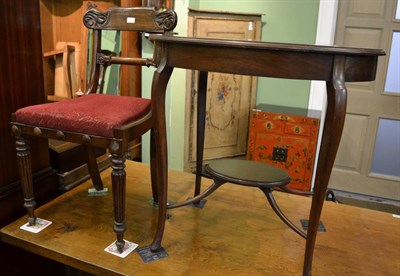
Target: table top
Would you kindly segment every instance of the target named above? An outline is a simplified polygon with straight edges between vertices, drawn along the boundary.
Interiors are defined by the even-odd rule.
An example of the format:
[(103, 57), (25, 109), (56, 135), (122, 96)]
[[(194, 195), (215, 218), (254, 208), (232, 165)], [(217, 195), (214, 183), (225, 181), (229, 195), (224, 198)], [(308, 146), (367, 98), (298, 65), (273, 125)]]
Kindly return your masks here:
[[(51, 225), (36, 235), (18, 228), (26, 222), (26, 215), (0, 230), (3, 241), (32, 252), (96, 275), (132, 275), (136, 272), (142, 275), (300, 275), (303, 266), (304, 240), (281, 222), (270, 208), (264, 194), (257, 189), (236, 185), (224, 185), (209, 198), (203, 209), (188, 207), (174, 209), (167, 212), (173, 217), (167, 220), (163, 245), (170, 257), (146, 265), (135, 251), (123, 259), (105, 252), (104, 249), (116, 239), (113, 230), (113, 213), (111, 192), (105, 197), (87, 197), (87, 190), (92, 184), (88, 181), (56, 199), (37, 209), (37, 216), (52, 221)], [(321, 218), (328, 232), (319, 232), (314, 259), (313, 275), (395, 275), (400, 269), (400, 219), (394, 218), (391, 214), (333, 203), (327, 201)], [(148, 201), (151, 197), (149, 165), (127, 161), (127, 230), (125, 238), (142, 246), (150, 244), (154, 232), (157, 211), (151, 207)], [(296, 224), (300, 225), (299, 219), (307, 218), (311, 199), (306, 197), (274, 192), (275, 197), (281, 208)], [(194, 174), (170, 171), (169, 200), (182, 201), (192, 194)], [(105, 186), (111, 190), (110, 168), (101, 173)], [(203, 179), (205, 186), (210, 184), (211, 180)]]
[(160, 65), (164, 64), (169, 67), (174, 67), (204, 71), (209, 71), (234, 74), (280, 78), (331, 81), (337, 58), (344, 58), (344, 73), (345, 81), (371, 81), (375, 79), (377, 60), (379, 56), (385, 55), (385, 51), (378, 49), (367, 49), (331, 46), (327, 46), (250, 41), (185, 37), (161, 35), (150, 35), (149, 39), (156, 44), (154, 58), (156, 64)]
[(345, 47), (324, 45), (302, 44), (269, 42), (265, 41), (245, 40), (237, 40), (213, 38), (184, 37), (152, 34), (148, 37), (152, 41), (172, 42), (178, 44), (199, 45), (203, 45), (216, 47), (235, 48), (250, 49), (269, 50), (274, 51), (301, 52), (348, 55), (368, 55), (381, 56), (386, 54), (382, 49), (371, 49), (365, 48)]

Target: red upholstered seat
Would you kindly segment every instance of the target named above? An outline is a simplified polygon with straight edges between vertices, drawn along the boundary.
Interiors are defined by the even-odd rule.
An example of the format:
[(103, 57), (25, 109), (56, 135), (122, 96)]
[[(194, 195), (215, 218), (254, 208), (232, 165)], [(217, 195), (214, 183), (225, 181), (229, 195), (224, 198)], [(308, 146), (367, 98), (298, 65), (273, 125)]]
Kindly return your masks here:
[(56, 129), (63, 131), (68, 131), (108, 137), (113, 137), (113, 129), (135, 120), (139, 119), (149, 112), (151, 107), (151, 101), (148, 99), (125, 96), (118, 96), (99, 94), (90, 94), (81, 97), (54, 103), (49, 103), (31, 106), (20, 109), (16, 111), (16, 121), (20, 123), (42, 127)]

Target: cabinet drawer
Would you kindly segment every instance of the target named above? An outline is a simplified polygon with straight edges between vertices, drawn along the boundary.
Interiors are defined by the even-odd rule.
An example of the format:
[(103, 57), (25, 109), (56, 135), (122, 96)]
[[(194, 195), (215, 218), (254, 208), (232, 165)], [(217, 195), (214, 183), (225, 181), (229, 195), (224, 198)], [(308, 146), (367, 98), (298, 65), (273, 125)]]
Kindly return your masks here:
[(286, 123), (284, 129), (284, 133), (289, 134), (305, 136), (311, 136), (312, 132), (311, 128), (313, 128), (310, 125), (300, 124)]

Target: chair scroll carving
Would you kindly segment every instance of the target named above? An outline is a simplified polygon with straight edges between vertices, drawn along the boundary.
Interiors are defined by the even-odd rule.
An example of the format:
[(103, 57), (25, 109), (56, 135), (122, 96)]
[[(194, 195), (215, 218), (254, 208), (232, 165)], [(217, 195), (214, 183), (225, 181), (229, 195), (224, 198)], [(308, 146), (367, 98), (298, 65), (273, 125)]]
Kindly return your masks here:
[(109, 16), (109, 12), (102, 13), (97, 10), (93, 8), (92, 8), (84, 15), (83, 19), (84, 25), (88, 28), (92, 29), (96, 29), (100, 28), (104, 25), (107, 24)]
[(177, 22), (176, 18), (177, 19), (175, 12), (171, 10), (168, 10), (157, 14), (156, 17), (156, 23), (158, 26), (166, 31), (170, 31), (174, 29), (176, 26)]

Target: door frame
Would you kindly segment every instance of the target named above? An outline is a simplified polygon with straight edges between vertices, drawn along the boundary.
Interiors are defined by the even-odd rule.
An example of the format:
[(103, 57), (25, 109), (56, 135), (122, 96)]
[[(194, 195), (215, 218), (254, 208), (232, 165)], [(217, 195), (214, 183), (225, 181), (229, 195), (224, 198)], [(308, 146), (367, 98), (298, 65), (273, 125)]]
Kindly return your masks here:
[[(336, 23), (339, 1), (340, 0), (332, 0), (330, 1), (320, 1), (318, 19), (317, 27), (316, 38), (315, 44), (328, 45), (333, 45), (334, 43), (336, 27)], [(317, 110), (321, 111), (320, 125), (320, 129), (318, 137), (315, 159), (315, 164), (317, 164), (318, 160), (325, 119), (327, 102), (326, 89), (326, 85), (324, 81), (311, 81), (309, 97), (308, 110)], [(317, 166), (314, 166), (314, 170), (313, 174), (311, 187), (313, 188), (315, 179), (315, 174)]]

